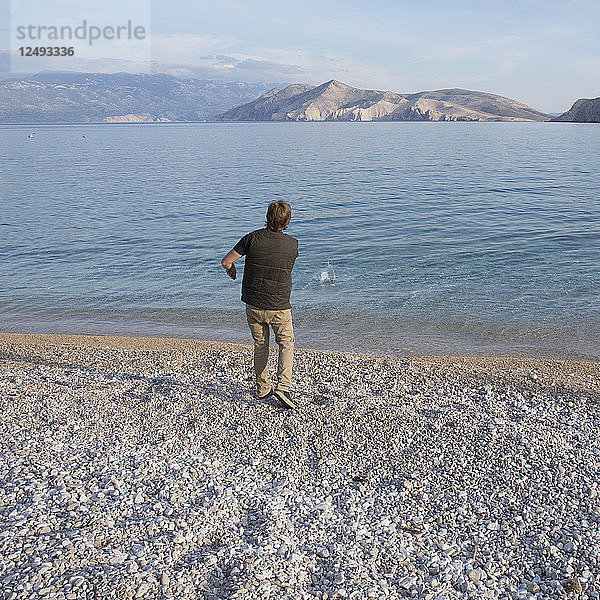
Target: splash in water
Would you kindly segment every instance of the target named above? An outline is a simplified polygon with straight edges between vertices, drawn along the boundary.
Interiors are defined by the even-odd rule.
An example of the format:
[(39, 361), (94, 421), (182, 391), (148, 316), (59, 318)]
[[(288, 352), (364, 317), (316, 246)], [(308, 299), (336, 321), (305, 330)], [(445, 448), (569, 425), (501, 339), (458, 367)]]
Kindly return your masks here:
[(320, 273), (319, 281), (324, 284), (334, 284), (336, 280), (335, 271), (328, 260), (327, 268)]

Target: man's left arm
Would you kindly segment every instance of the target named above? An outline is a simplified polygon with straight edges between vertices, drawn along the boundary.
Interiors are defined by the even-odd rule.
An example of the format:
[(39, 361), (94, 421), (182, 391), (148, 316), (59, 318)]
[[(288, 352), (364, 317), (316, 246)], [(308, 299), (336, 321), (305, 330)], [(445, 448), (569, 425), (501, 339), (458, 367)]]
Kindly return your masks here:
[(233, 249), (222, 259), (221, 264), (226, 271), (229, 276), (234, 280), (236, 279), (236, 270), (234, 262), (243, 256)]

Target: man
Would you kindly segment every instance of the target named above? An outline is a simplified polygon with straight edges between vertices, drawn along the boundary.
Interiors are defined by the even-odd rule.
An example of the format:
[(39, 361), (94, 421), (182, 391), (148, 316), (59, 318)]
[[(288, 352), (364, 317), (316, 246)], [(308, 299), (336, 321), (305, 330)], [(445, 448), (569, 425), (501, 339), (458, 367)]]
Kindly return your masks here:
[[(292, 323), (290, 300), (292, 281), (291, 273), (298, 254), (298, 240), (284, 233), (291, 219), (291, 206), (283, 200), (276, 200), (269, 205), (266, 216), (266, 228), (247, 233), (222, 260), (221, 264), (232, 279), (236, 279), (235, 261), (246, 255), (241, 300), (246, 303), (247, 320), (254, 342), (254, 368), (256, 376), (257, 398), (262, 399), (274, 394), (285, 408), (295, 408), (290, 392), (294, 346), (295, 342)], [(268, 372), (269, 339), (271, 325), (279, 348), (276, 389), (272, 389)]]

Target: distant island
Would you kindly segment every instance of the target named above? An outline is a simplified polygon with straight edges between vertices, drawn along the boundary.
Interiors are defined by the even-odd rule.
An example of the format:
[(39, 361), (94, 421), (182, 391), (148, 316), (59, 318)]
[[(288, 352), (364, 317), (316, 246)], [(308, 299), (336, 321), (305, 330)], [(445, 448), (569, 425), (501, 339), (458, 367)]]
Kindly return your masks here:
[(489, 93), (459, 89), (448, 89), (407, 94), (402, 94), (386, 91), (357, 89), (335, 80), (331, 80), (318, 86), (303, 84), (294, 84), (282, 89), (274, 88), (253, 101), (233, 108), (214, 118), (217, 121), (549, 121), (551, 116), (514, 100)]
[(557, 117), (552, 119), (552, 121), (559, 122), (571, 122), (594, 123), (600, 123), (600, 98), (588, 99), (578, 99), (569, 110), (563, 114)]
[(578, 100), (570, 110), (559, 116), (550, 115), (512, 99), (490, 93), (460, 89), (447, 89), (406, 94), (387, 91), (358, 89), (335, 80), (328, 81), (320, 85), (296, 84), (278, 87), (266, 83), (232, 82), (177, 77), (165, 74), (89, 73), (48, 71), (22, 78), (0, 80), (0, 123), (142, 123), (220, 121), (565, 121), (600, 122), (600, 98)]

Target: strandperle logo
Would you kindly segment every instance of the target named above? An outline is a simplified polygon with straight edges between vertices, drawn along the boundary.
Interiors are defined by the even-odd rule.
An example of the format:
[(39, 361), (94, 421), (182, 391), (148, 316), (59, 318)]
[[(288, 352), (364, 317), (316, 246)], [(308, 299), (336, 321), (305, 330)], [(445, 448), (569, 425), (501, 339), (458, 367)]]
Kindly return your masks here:
[(18, 40), (44, 41), (86, 40), (91, 47), (96, 40), (143, 40), (146, 36), (146, 28), (140, 25), (134, 25), (130, 19), (123, 25), (109, 25), (101, 26), (88, 24), (84, 19), (81, 24), (76, 26), (64, 25), (20, 25), (16, 27), (16, 36)]

